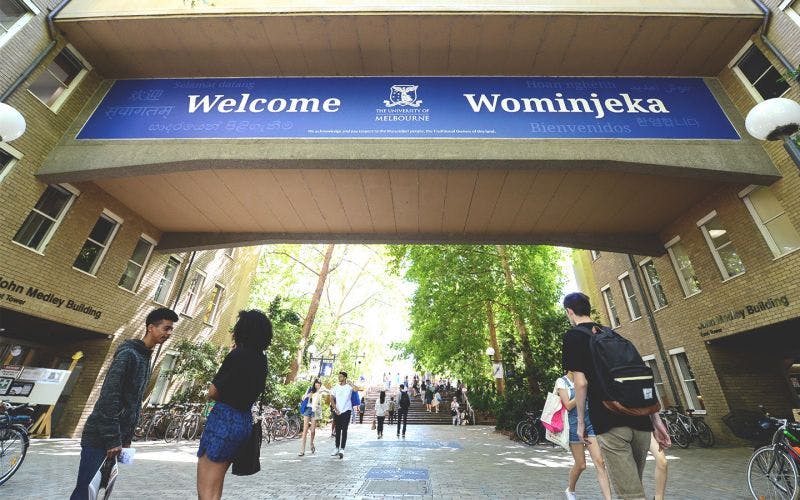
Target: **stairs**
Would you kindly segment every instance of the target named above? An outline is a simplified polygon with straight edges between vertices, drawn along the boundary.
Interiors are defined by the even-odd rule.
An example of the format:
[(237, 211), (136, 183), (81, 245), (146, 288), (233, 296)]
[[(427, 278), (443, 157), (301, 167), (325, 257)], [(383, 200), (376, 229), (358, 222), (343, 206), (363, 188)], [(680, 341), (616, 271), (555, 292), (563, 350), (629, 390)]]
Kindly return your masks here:
[[(452, 425), (452, 420), (450, 414), (450, 403), (452, 400), (452, 394), (442, 393), (442, 401), (439, 406), (439, 413), (427, 412), (420, 396), (411, 397), (411, 404), (408, 414), (408, 425)], [(368, 388), (366, 398), (366, 412), (364, 418), (364, 424), (371, 423), (374, 417), (375, 411), (375, 403), (378, 399), (382, 389), (381, 385)], [(395, 396), (395, 401), (399, 403), (399, 391), (395, 388), (393, 388), (386, 393), (387, 401), (391, 396)]]

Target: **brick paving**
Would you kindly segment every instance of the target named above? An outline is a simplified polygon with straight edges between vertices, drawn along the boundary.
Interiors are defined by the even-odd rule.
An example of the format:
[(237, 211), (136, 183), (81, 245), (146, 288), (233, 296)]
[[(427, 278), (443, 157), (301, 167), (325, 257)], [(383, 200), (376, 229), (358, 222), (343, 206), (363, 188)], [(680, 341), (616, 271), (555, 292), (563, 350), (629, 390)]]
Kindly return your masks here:
[[(325, 429), (321, 434), (315, 455), (297, 456), (299, 443), (295, 440), (264, 445), (262, 449), (262, 472), (250, 477), (227, 476), (223, 498), (340, 498), (398, 496), (405, 492), (409, 499), (424, 491), (427, 498), (562, 499), (572, 455), (548, 445), (529, 447), (515, 443), (489, 427), (411, 426), (405, 440), (396, 438), (392, 428), (385, 429), (385, 439), (377, 441), (368, 424), (351, 425), (351, 438), (343, 460), (331, 457), (332, 441)], [(668, 451), (670, 471), (667, 494), (669, 498), (694, 499), (722, 498), (726, 499), (747, 498), (745, 472), (750, 450), (746, 448), (718, 448), (706, 450), (691, 448)], [(114, 498), (137, 499), (195, 499), (195, 442), (179, 445), (151, 442), (138, 444), (135, 464), (121, 467)], [(77, 469), (80, 447), (75, 439), (35, 440), (20, 471), (0, 489), (0, 498), (19, 499), (63, 499), (69, 496)], [(579, 499), (598, 498), (594, 469), (591, 464), (578, 483)], [(652, 495), (653, 469), (651, 461), (645, 473), (646, 486)]]

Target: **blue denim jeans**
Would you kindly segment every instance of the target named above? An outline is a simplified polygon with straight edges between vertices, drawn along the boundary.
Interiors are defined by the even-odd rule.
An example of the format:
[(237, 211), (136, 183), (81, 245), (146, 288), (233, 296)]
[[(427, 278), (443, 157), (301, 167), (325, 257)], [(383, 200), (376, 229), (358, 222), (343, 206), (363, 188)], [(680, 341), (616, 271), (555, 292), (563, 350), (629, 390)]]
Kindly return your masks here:
[(84, 500), (88, 499), (88, 487), (107, 454), (107, 450), (82, 446), (81, 451), (77, 483), (75, 488), (71, 495), (70, 500)]

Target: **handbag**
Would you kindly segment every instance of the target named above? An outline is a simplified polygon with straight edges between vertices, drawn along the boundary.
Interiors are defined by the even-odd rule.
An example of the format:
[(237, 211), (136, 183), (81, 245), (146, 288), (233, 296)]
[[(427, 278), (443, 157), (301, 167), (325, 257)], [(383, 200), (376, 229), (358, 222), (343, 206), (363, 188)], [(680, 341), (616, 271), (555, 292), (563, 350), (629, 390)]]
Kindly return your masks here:
[(355, 407), (360, 405), (360, 399), (358, 391), (354, 390), (351, 393), (351, 406)]
[(376, 430), (377, 428), (377, 424), (375, 420), (373, 420), (371, 428), (371, 430)]
[(563, 424), (564, 420), (562, 417), (566, 410), (560, 398), (557, 393), (557, 387), (554, 387), (553, 391), (548, 394), (540, 419), (545, 429), (555, 432), (561, 432), (564, 426)]
[(567, 412), (562, 412), (563, 424), (563, 428), (561, 432), (553, 432), (546, 428), (545, 438), (549, 441), (569, 451), (569, 424)]
[[(239, 476), (253, 475), (261, 470), (260, 465), (260, 452), (263, 438), (261, 421), (257, 419), (252, 425), (252, 430), (248, 439), (242, 444), (233, 461), (232, 468), (232, 474)], [(257, 401), (262, 401), (264, 393), (262, 392)]]

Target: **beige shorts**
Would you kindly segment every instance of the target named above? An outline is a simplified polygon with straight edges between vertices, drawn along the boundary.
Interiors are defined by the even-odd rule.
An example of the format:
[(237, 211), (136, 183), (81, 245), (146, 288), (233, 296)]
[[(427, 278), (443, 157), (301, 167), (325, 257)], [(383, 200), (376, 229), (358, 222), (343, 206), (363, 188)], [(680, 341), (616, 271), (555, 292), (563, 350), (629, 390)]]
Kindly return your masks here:
[(628, 427), (615, 427), (604, 433), (597, 436), (608, 474), (618, 496), (623, 499), (645, 499), (645, 494), (642, 482), (642, 476), (651, 439), (651, 432), (638, 430)]

